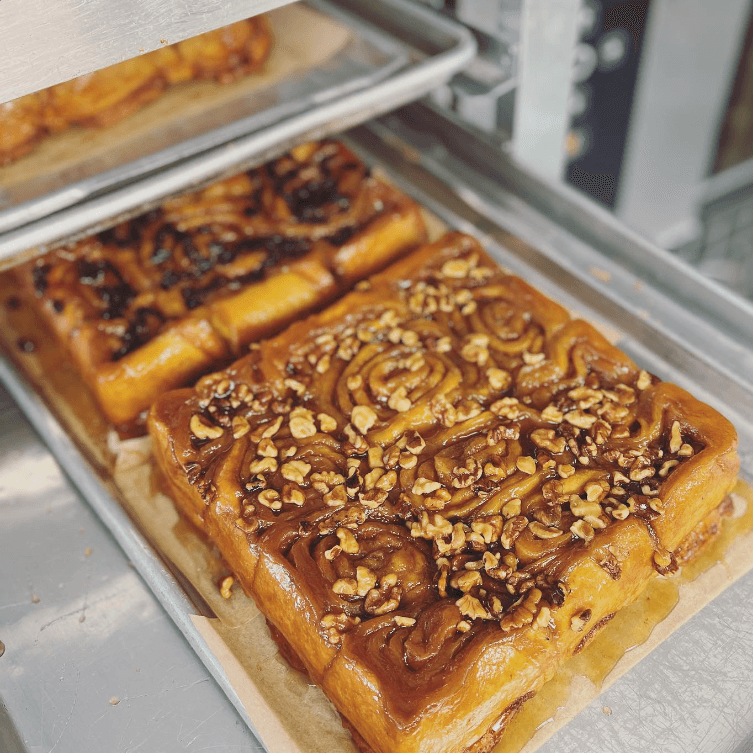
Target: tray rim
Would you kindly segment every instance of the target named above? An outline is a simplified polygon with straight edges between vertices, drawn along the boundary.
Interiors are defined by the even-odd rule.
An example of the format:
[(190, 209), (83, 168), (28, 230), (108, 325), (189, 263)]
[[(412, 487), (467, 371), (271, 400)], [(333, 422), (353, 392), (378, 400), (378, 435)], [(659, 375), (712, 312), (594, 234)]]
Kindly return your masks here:
[[(365, 88), (360, 88), (252, 132), (185, 158), (158, 171), (135, 178), (106, 192), (91, 196), (75, 196), (77, 191), (66, 188), (76, 203), (58, 207), (52, 194), (44, 199), (50, 204), (43, 215), (23, 225), (0, 233), (0, 267), (41, 254), (51, 246), (113, 225), (158, 204), (166, 198), (263, 163), (282, 153), (298, 143), (338, 132), (414, 100), (447, 80), (473, 58), (476, 52), (476, 40), (465, 27), (409, 0), (378, 0), (370, 5), (386, 19), (398, 18), (431, 47), (438, 51), (412, 63)], [(361, 27), (374, 27), (345, 9), (346, 0), (309, 0), (312, 7)]]
[[(67, 433), (41, 396), (31, 388), (11, 358), (0, 352), (0, 379), (81, 495), (94, 510), (132, 562), (144, 581), (148, 585), (257, 739), (263, 744), (251, 720), (222, 667), (191, 620), (200, 610), (191, 601), (183, 588), (158, 553), (136, 526), (108, 487), (106, 482)], [(410, 144), (393, 133), (381, 122), (363, 126), (346, 135), (345, 140), (360, 153), (370, 154), (368, 139), (391, 140), (393, 148), (401, 147), (405, 158), (427, 161), (432, 155), (423, 158)], [(749, 467), (741, 474), (750, 481), (753, 476), (753, 472)], [(473, 196), (467, 193), (458, 200), (467, 199), (472, 202)], [(407, 176), (404, 180), (396, 179), (397, 184), (408, 182)], [(476, 231), (483, 241), (483, 231)], [(432, 158), (441, 156), (438, 151)]]

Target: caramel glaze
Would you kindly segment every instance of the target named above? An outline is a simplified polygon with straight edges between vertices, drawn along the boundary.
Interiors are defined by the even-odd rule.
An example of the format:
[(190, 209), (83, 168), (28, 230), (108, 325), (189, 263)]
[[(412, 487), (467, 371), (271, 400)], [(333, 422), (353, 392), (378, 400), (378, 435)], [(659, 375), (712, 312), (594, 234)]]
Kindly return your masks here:
[(272, 42), (269, 24), (264, 16), (257, 16), (151, 52), (0, 105), (0, 166), (7, 164), (31, 151), (35, 145), (49, 135), (66, 129), (71, 126), (102, 127), (112, 125), (161, 95), (167, 88), (187, 81), (210, 78), (222, 83), (228, 83), (261, 67), (268, 56)]
[(401, 250), (423, 240), (424, 228), (417, 206), (382, 182), (370, 176), (368, 169), (343, 145), (329, 141), (302, 146), (266, 165), (194, 193), (168, 201), (161, 208), (91, 238), (54, 251), (18, 270), (24, 285), (39, 301), (43, 313), (70, 351), (86, 380), (92, 385), (109, 420), (118, 425), (132, 423), (156, 396), (228, 361), (252, 339), (274, 332), (295, 316), (321, 305), (360, 277), (381, 267)]
[(518, 279), (501, 273), (472, 238), (451, 233), (372, 279), (369, 290), (353, 293), (321, 314), (293, 326), (224, 371), (201, 379), (195, 388), (161, 397), (149, 416), (157, 458), (170, 480), (175, 501), (216, 543), (245, 588), (340, 711), (375, 752), (467, 750), (489, 732), (506, 709), (541, 686), (605, 619), (637, 597), (653, 574), (676, 570), (675, 548), (728, 492), (738, 469), (735, 429), (723, 418), (679, 388), (646, 374), (593, 329)]

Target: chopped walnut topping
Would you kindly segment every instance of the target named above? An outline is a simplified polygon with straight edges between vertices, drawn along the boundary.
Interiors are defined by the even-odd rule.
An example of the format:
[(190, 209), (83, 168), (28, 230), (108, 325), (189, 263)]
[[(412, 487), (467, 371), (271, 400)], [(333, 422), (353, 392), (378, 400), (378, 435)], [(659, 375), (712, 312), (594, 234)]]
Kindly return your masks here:
[(385, 474), (384, 468), (376, 468), (368, 472), (364, 477), (364, 489), (367, 491), (372, 489), (376, 486), (376, 482)]
[(588, 522), (582, 519), (577, 521), (570, 527), (570, 531), (578, 537), (582, 539), (587, 543), (591, 541), (595, 534), (592, 525)]
[(274, 436), (279, 430), (281, 426), (284, 418), (280, 416), (269, 424), (262, 430), (261, 438), (270, 438)]
[(558, 409), (553, 405), (549, 404), (541, 413), (541, 419), (550, 423), (560, 423), (563, 419), (564, 414)]
[(323, 497), (324, 502), (329, 506), (336, 507), (344, 505), (347, 501), (347, 494), (344, 484), (338, 484), (330, 491), (324, 494)]
[(364, 610), (373, 615), (383, 615), (395, 610), (399, 607), (402, 594), (402, 590), (397, 584), (397, 577), (394, 573), (390, 573), (381, 579), (378, 589), (373, 588), (366, 594), (364, 604)]
[(283, 464), (281, 468), (281, 474), (286, 480), (301, 484), (304, 482), (306, 476), (311, 469), (311, 466), (303, 461), (299, 460), (294, 460)]
[(368, 568), (363, 566), (358, 566), (356, 579), (357, 585), (357, 591), (358, 595), (363, 597), (376, 586), (377, 579), (375, 574)]
[(359, 543), (351, 531), (343, 527), (336, 528), (336, 535), (338, 539), (341, 550), (347, 554), (357, 554), (360, 550)]
[(592, 501), (585, 501), (577, 495), (571, 495), (569, 499), (571, 512), (579, 518), (584, 518), (589, 516), (598, 517), (602, 512), (601, 507), (598, 502)]
[(568, 391), (568, 397), (577, 403), (579, 409), (584, 411), (602, 401), (603, 397), (603, 392), (585, 387), (579, 387)]
[(441, 273), (443, 276), (455, 279), (461, 279), (467, 276), (469, 271), (469, 266), (467, 261), (461, 258), (449, 259), (444, 263), (441, 269)]
[(574, 475), (575, 469), (572, 465), (568, 464), (557, 465), (557, 472), (560, 478), (565, 479), (570, 477)]
[(219, 588), (221, 597), (226, 600), (231, 597), (232, 593), (231, 589), (234, 583), (234, 578), (231, 576), (225, 576), (220, 582)]
[(331, 362), (331, 356), (328, 354), (324, 354), (319, 360), (316, 365), (315, 370), (318, 374), (323, 374), (330, 368)]
[(283, 384), (287, 387), (300, 396), (304, 394), (306, 390), (306, 386), (299, 381), (291, 378), (285, 378)]
[(224, 428), (207, 423), (200, 414), (194, 414), (191, 418), (189, 424), (189, 429), (196, 438), (200, 440), (207, 440), (216, 439), (222, 436), (224, 432)]
[(366, 434), (370, 428), (374, 425), (377, 419), (377, 415), (370, 407), (363, 405), (359, 405), (354, 407), (351, 413), (351, 421), (361, 434)]
[(641, 467), (631, 470), (629, 474), (630, 481), (641, 481), (647, 478), (652, 478), (655, 474), (655, 469), (651, 466), (646, 467)]
[(257, 447), (257, 455), (264, 457), (278, 457), (278, 449), (271, 439), (263, 438), (260, 441)]
[(337, 421), (333, 417), (328, 414), (324, 413), (317, 414), (317, 419), (319, 423), (321, 431), (325, 433), (330, 433), (334, 432), (337, 428)]
[(606, 494), (609, 489), (609, 485), (605, 481), (605, 486), (600, 483), (592, 482), (585, 485), (586, 498), (590, 502), (599, 502)]
[(464, 466), (457, 466), (452, 470), (453, 478), (451, 483), (454, 488), (466, 488), (470, 486), (478, 480), (482, 473), (482, 469), (479, 463), (473, 458), (468, 458)]
[(233, 417), (231, 426), (232, 426), (233, 439), (238, 439), (246, 435), (250, 430), (250, 426), (246, 418), (239, 415)]
[(463, 616), (470, 618), (472, 620), (479, 619), (490, 620), (491, 616), (478, 599), (467, 593), (455, 602)]
[(273, 489), (267, 489), (260, 492), (257, 497), (258, 501), (265, 506), (273, 510), (279, 510), (282, 508), (282, 504), (279, 493)]
[(622, 503), (618, 503), (609, 511), (612, 517), (617, 520), (624, 520), (630, 515), (630, 510), (628, 506)]
[(583, 429), (590, 429), (597, 420), (597, 416), (585, 413), (581, 410), (576, 410), (568, 412), (564, 416), (564, 420), (576, 427)]
[(534, 621), (534, 625), (539, 628), (544, 628), (549, 626), (551, 621), (551, 609), (547, 606), (542, 606), (539, 611)]
[(590, 621), (592, 614), (591, 610), (588, 609), (572, 617), (570, 625), (571, 629), (575, 632), (581, 632), (586, 624)]
[(651, 386), (652, 382), (651, 376), (645, 370), (641, 370), (638, 378), (636, 382), (636, 388), (642, 391), (646, 389)]
[(678, 465), (679, 465), (679, 460), (673, 459), (664, 462), (661, 468), (658, 473), (659, 476), (663, 478), (667, 476), (670, 470)]
[(452, 524), (438, 513), (433, 514), (431, 521), (427, 512), (423, 512), (419, 522), (412, 522), (410, 525), (412, 538), (422, 538), (432, 540), (453, 534), (453, 528)]
[(694, 455), (694, 451), (691, 445), (684, 442), (677, 453), (679, 457), (690, 457)]
[(363, 384), (363, 377), (359, 374), (355, 374), (347, 377), (346, 382), (346, 386), (350, 391), (354, 391), (360, 388)]
[(285, 503), (301, 506), (305, 503), (305, 494), (298, 488), (290, 484), (286, 484), (283, 486), (282, 501)]
[(387, 492), (376, 488), (359, 494), (358, 497), (359, 501), (366, 507), (372, 509), (376, 509), (386, 501), (388, 497)]
[(491, 388), (496, 391), (501, 391), (506, 389), (510, 386), (512, 379), (510, 373), (502, 369), (496, 368), (489, 368), (486, 372), (487, 379)]
[(466, 570), (455, 574), (451, 577), (450, 582), (451, 586), (460, 590), (464, 593), (468, 593), (476, 586), (480, 586), (482, 583), (482, 579), (480, 573), (476, 570)]
[(456, 625), (456, 630), (461, 633), (466, 633), (471, 630), (472, 626), (471, 623), (466, 620), (460, 620)]
[(389, 492), (394, 488), (397, 482), (397, 472), (391, 469), (378, 479), (375, 484), (375, 488)]
[(426, 444), (420, 434), (414, 430), (408, 430), (405, 435), (406, 442), (405, 449), (409, 452), (415, 455), (419, 455), (425, 448)]
[(399, 463), (400, 467), (406, 469), (410, 469), (415, 468), (418, 462), (417, 456), (412, 454), (409, 452), (401, 452), (399, 458)]
[(249, 471), (252, 475), (265, 473), (269, 472), (272, 473), (276, 471), (278, 467), (278, 463), (277, 460), (271, 457), (265, 457), (254, 461), (250, 464)]
[(388, 400), (388, 407), (392, 410), (402, 413), (408, 410), (412, 407), (412, 403), (407, 396), (407, 390), (405, 386), (400, 386), (390, 396)]
[(509, 519), (505, 523), (500, 538), (500, 542), (503, 548), (508, 549), (512, 549), (515, 541), (522, 532), (528, 526), (528, 520), (525, 516), (521, 515)]
[(313, 415), (311, 411), (301, 408), (295, 408), (290, 414), (290, 431), (292, 436), (296, 439), (304, 439), (316, 435), (316, 427), (313, 420)]
[(333, 471), (327, 471), (325, 472), (316, 472), (312, 474), (310, 478), (314, 489), (321, 494), (328, 492), (333, 487), (339, 484), (344, 484), (345, 480), (344, 476)]
[(430, 408), (434, 416), (441, 424), (447, 428), (453, 427), (457, 421), (457, 415), (454, 406), (442, 395), (431, 400), (430, 404)]
[(676, 567), (672, 554), (665, 549), (661, 549), (654, 552), (653, 557), (654, 564), (660, 573), (664, 574), (673, 571)]
[(423, 505), (429, 510), (442, 510), (451, 499), (451, 495), (447, 490), (442, 488), (424, 497)]
[(489, 358), (489, 353), (488, 349), (489, 341), (489, 336), (481, 333), (475, 333), (466, 336), (464, 343), (460, 351), (461, 357), (467, 361), (482, 366), (486, 364)]
[(351, 578), (337, 579), (332, 586), (332, 591), (336, 594), (346, 596), (352, 596), (356, 595), (358, 586), (356, 580)]
[(444, 353), (449, 352), (452, 348), (452, 342), (450, 336), (443, 336), (436, 341), (434, 348), (437, 353)]
[(416, 623), (416, 619), (400, 615), (394, 615), (393, 620), (398, 627), (413, 627)]
[(347, 424), (344, 428), (344, 432), (355, 454), (361, 454), (366, 452), (369, 446), (367, 441), (362, 434), (358, 433), (352, 424)]
[(522, 356), (523, 360), (526, 365), (535, 365), (540, 363), (544, 361), (546, 357), (545, 353), (541, 352), (536, 353), (532, 353), (528, 351), (523, 351)]
[(423, 477), (419, 477), (414, 483), (412, 490), (413, 494), (426, 495), (431, 493), (441, 488), (441, 483)]
[(384, 467), (383, 456), (383, 451), (381, 447), (375, 446), (368, 449), (368, 461), (370, 468), (375, 469)]
[(490, 407), (491, 412), (499, 417), (514, 420), (520, 416), (520, 406), (519, 401), (515, 398), (509, 397), (505, 397), (493, 403)]
[(520, 456), (516, 461), (516, 467), (522, 472), (532, 476), (536, 471), (536, 460), (529, 456)]
[(541, 449), (547, 450), (555, 454), (559, 454), (563, 452), (566, 445), (565, 437), (557, 437), (554, 429), (537, 429), (531, 432), (530, 437), (533, 443)]

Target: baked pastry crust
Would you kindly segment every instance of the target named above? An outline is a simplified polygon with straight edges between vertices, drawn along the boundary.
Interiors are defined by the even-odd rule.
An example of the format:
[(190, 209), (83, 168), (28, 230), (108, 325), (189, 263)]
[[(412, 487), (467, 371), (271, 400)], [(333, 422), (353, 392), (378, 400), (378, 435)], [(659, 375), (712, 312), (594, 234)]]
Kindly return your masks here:
[(727, 420), (677, 386), (659, 381), (641, 369), (585, 322), (571, 319), (565, 310), (517, 278), (501, 272), (471, 237), (450, 233), (372, 278), (369, 289), (354, 293), (258, 347), (229, 368), (158, 400), (148, 418), (156, 456), (178, 507), (212, 539), (243, 586), (357, 734), (360, 744), (376, 752), (486, 751), (520, 703), (534, 692), (620, 608), (634, 600), (654, 574), (671, 572), (689, 549), (681, 544), (723, 500), (737, 475), (736, 434)]
[(424, 222), (418, 205), (372, 174), (343, 144), (327, 141), (302, 146), (264, 166), (168, 202), (159, 209), (98, 235), (59, 249), (18, 268), (16, 274), (70, 354), (112, 425), (128, 428), (142, 420), (142, 414), (162, 392), (183, 385), (239, 356), (249, 342), (277, 331), (294, 318), (319, 307), (425, 238)]
[(260, 69), (270, 53), (272, 38), (268, 21), (264, 16), (257, 16), (183, 41), (91, 73), (0, 105), (0, 167), (30, 152), (36, 144), (50, 134), (62, 131), (74, 125), (95, 128), (112, 125), (157, 98), (169, 87), (192, 80), (214, 79), (221, 83), (229, 83), (246, 74)]

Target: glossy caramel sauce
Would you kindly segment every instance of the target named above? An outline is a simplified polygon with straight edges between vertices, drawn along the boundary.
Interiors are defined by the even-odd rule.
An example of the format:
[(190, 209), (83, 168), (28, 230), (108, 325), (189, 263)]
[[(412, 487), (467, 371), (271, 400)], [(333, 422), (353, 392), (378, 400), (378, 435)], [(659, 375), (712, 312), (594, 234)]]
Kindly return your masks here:
[(716, 565), (724, 562), (725, 555), (737, 539), (753, 532), (753, 487), (739, 480), (732, 493), (734, 508), (733, 516), (724, 518), (720, 533), (704, 547), (696, 558), (684, 566), (675, 576), (654, 578), (635, 602), (621, 610), (603, 629), (584, 650), (564, 664), (555, 675), (531, 700), (527, 701), (508, 726), (492, 753), (518, 753), (527, 745), (538, 730), (556, 722), (555, 717), (571, 700), (579, 679), (587, 681), (600, 688), (611, 671), (624, 655), (647, 641), (656, 626), (669, 616), (679, 601), (683, 584), (692, 582)]

